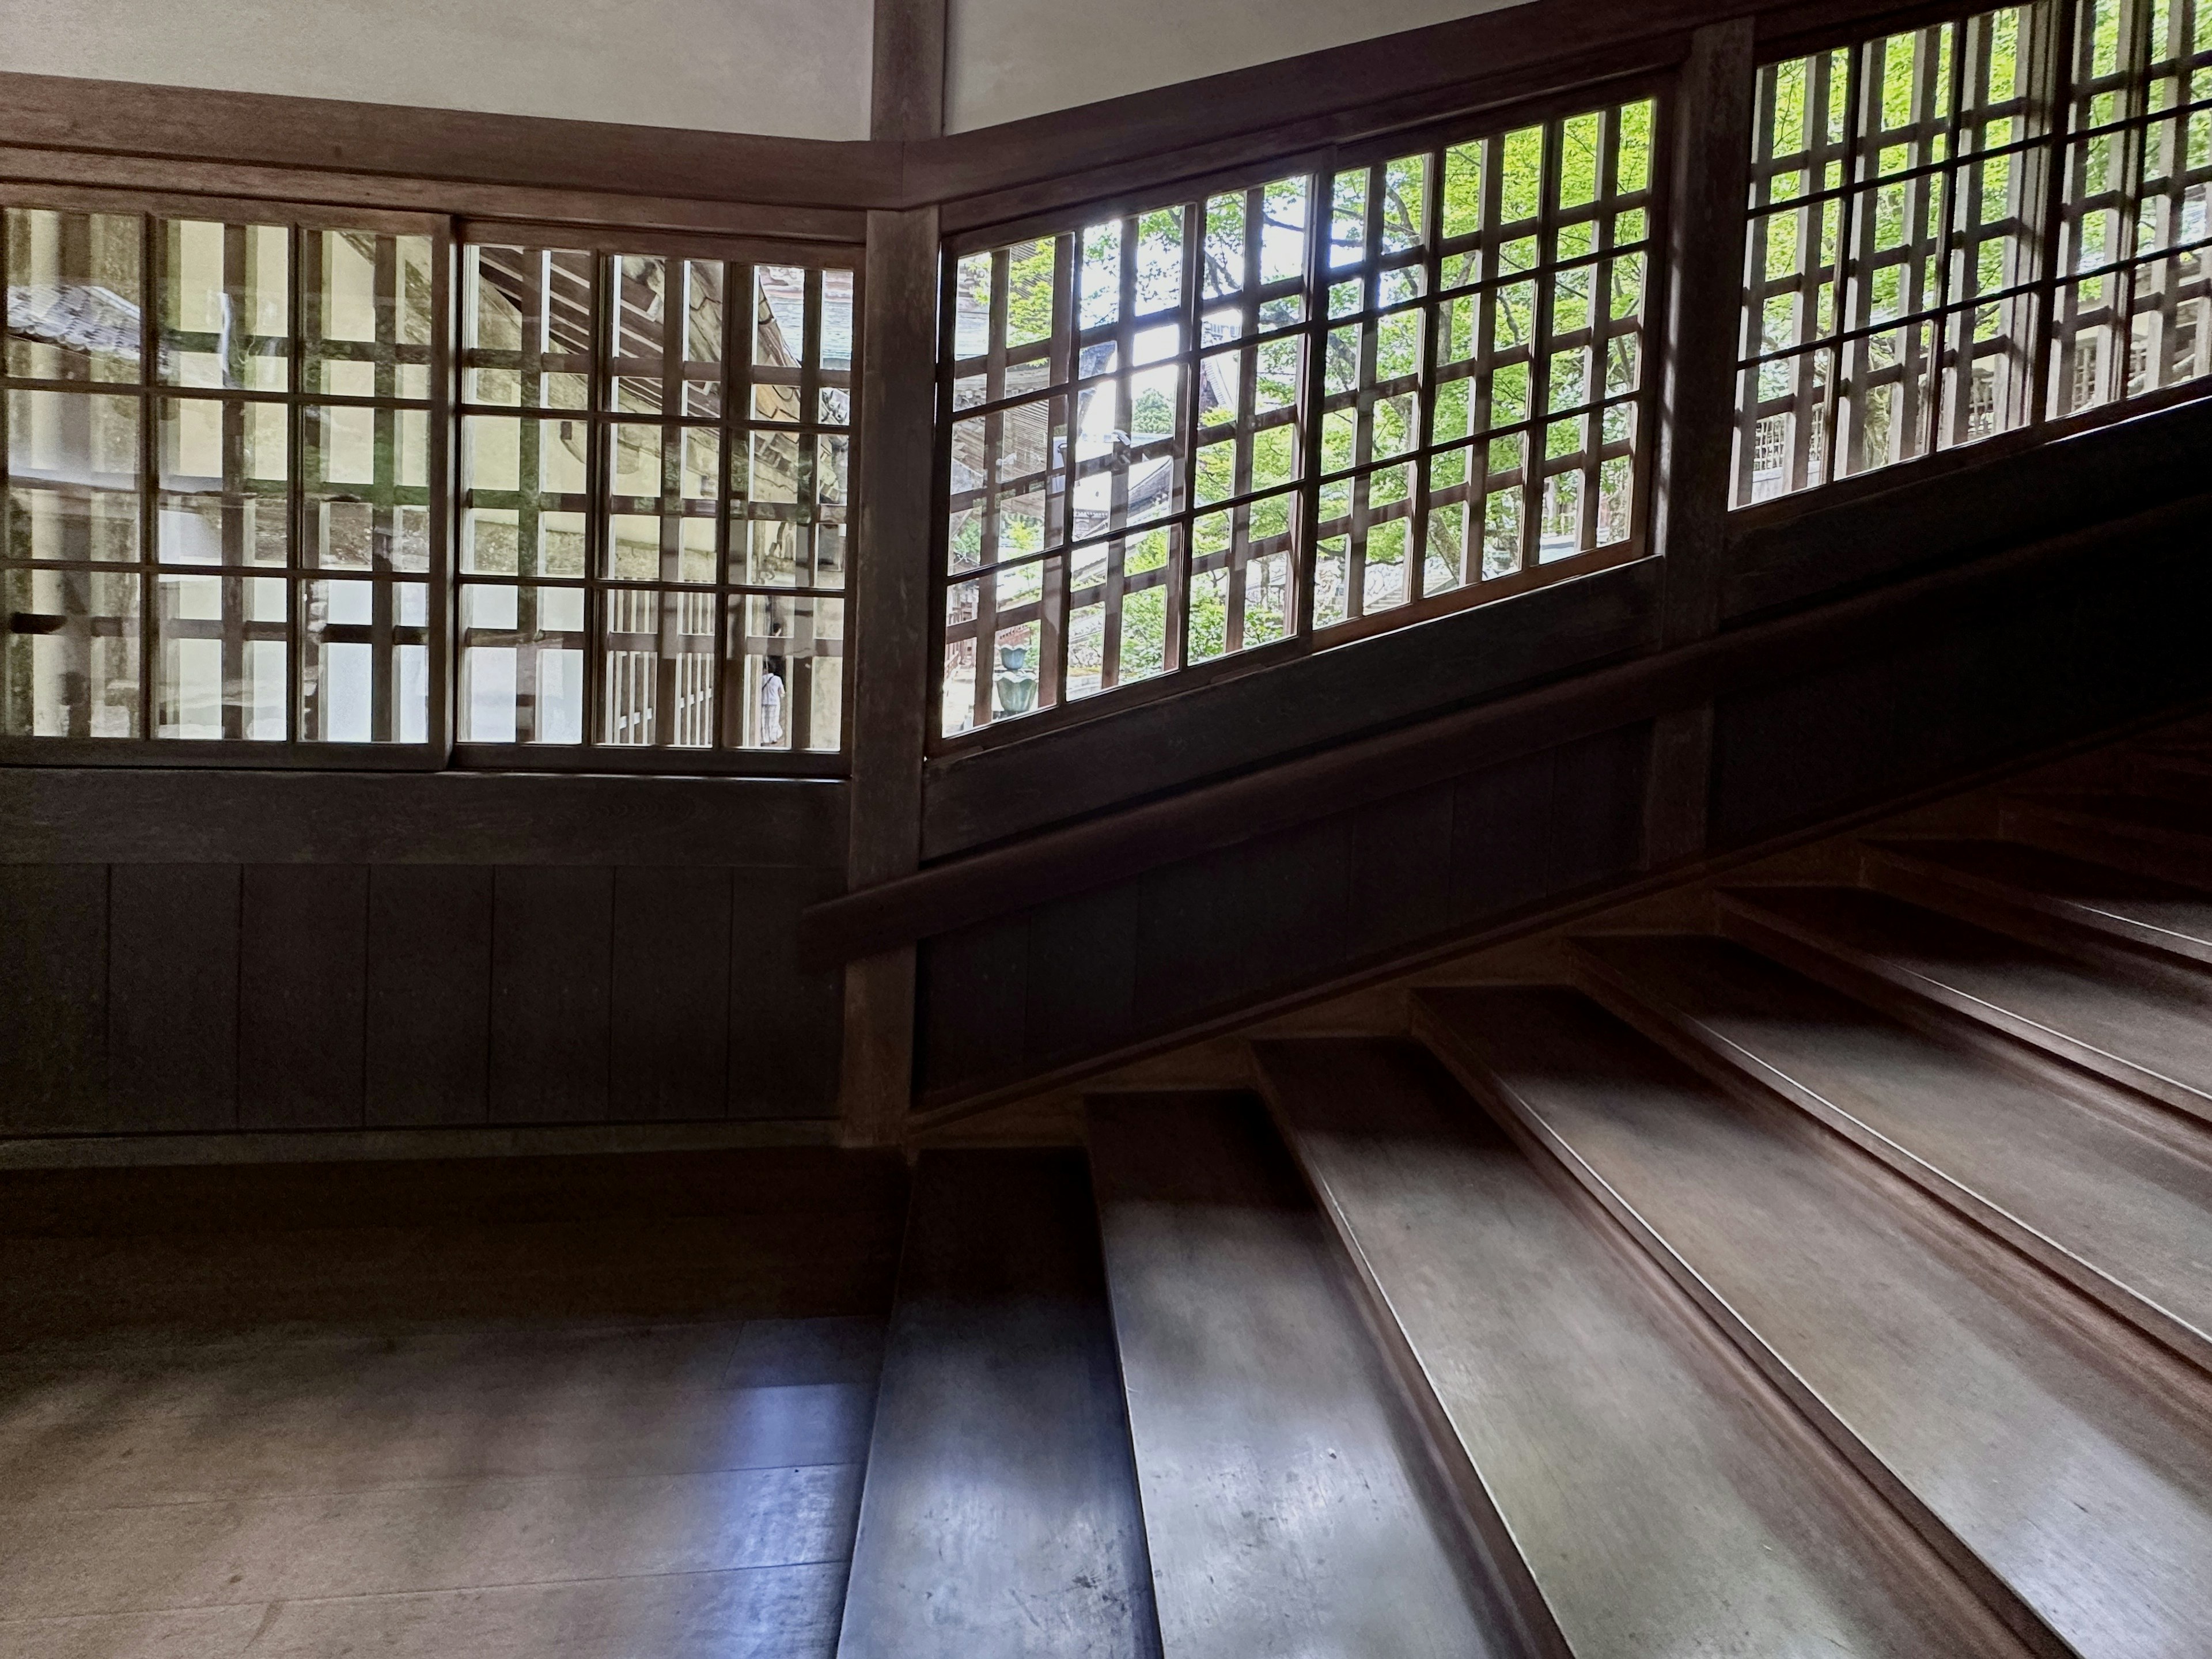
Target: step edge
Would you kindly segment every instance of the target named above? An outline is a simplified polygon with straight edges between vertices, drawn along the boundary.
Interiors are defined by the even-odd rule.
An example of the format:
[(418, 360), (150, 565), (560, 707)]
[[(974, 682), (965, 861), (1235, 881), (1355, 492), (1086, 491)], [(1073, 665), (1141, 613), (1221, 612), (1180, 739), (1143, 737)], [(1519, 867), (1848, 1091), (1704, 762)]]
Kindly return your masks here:
[(1817, 1392), (1637, 1209), (1573, 1148), (1542, 1115), (1469, 1049), (1427, 996), (1416, 995), (1413, 1012), (1415, 1034), (1534, 1163), (1556, 1169), (1607, 1214), (1646, 1258), (1707, 1318), (1717, 1338), (1765, 1387), (1753, 1394), (1764, 1404), (1773, 1398), (1790, 1408), (1796, 1422), (1774, 1413), (1778, 1430), (1798, 1429), (1859, 1477), (1859, 1490), (1839, 1480), (1830, 1486), (1847, 1504), (1864, 1494), (1882, 1507), (1852, 1506), (1878, 1528), (1883, 1518), (1902, 1529), (1952, 1575), (1948, 1582), (1922, 1573), (1929, 1597), (1977, 1612), (2005, 1630), (2022, 1647), (2047, 1659), (2083, 1659), (2004, 1579), (1931, 1510)]
[[(1890, 988), (1900, 999), (1925, 1003), (2119, 1087), (2126, 1088), (2188, 1116), (2212, 1124), (2212, 1092), (2199, 1090), (2144, 1065), (2052, 1028), (1964, 989), (1927, 975), (1834, 937), (1826, 929), (1778, 913), (1757, 901), (1755, 890), (1735, 888), (1715, 894), (1722, 934), (1762, 953), (1774, 956), (1773, 941), (1778, 937)], [(1863, 1001), (1869, 999), (1860, 988), (1834, 983), (1833, 988)], [(1795, 959), (1785, 964), (1820, 979), (1820, 975)]]
[(1413, 1419), (1421, 1431), (1437, 1474), (1454, 1498), (1455, 1517), (1496, 1601), (1511, 1620), (1518, 1649), (1535, 1659), (1573, 1659), (1571, 1649), (1487, 1478), (1452, 1424), (1431, 1373), (1407, 1331), (1332, 1187), (1310, 1164), (1300, 1139), (1290, 1127), (1267, 1064), (1267, 1051), (1297, 1039), (1261, 1040), (1251, 1042), (1256, 1091), (1335, 1240), (1357, 1304)]
[[(2212, 968), (2212, 939), (2202, 939), (2136, 920), (2086, 901), (2023, 886), (2008, 878), (1981, 875), (1925, 854), (1911, 841), (1866, 839), (1858, 843), (1869, 887), (1905, 901), (1939, 908), (1913, 892), (1901, 891), (1888, 884), (1893, 872), (1929, 888), (1968, 895), (1971, 902), (2031, 916), (2048, 925), (2042, 932), (2021, 936), (2025, 941), (2064, 951), (2068, 937), (2086, 934), (2097, 942), (2112, 941), (2156, 960), (2170, 960), (2199, 969)], [(1960, 920), (1990, 927), (1984, 913), (1972, 915), (1945, 909)], [(1996, 841), (1990, 845), (2021, 847), (2026, 843)], [(2118, 875), (2136, 874), (2107, 866)]]
[(1972, 1182), (1918, 1154), (1759, 1054), (1729, 1038), (1620, 969), (1570, 943), (1579, 985), (1601, 1006), (1713, 1084), (1747, 1102), (1772, 1102), (1802, 1113), (1956, 1212), (1964, 1223), (1982, 1230), (2212, 1378), (2212, 1331), (2202, 1330), (2120, 1277), (2081, 1257), (2026, 1218), (1983, 1194)]

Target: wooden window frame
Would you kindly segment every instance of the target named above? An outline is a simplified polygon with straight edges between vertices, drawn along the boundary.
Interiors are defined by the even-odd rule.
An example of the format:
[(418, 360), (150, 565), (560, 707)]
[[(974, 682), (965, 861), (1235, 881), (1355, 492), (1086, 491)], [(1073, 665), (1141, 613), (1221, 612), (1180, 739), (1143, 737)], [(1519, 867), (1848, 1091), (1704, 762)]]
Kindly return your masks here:
[[(1194, 175), (1164, 162), (1146, 170), (1160, 181), (1072, 202), (1065, 187), (1054, 189), (1050, 208), (988, 223), (964, 212), (941, 246), (936, 443), (933, 467), (930, 708), (927, 753), (935, 758), (1019, 741), (1482, 604), (1651, 556), (1655, 471), (1668, 292), (1667, 221), (1675, 91), (1672, 66), (1648, 69), (1522, 99), (1495, 100), (1327, 145)], [(1307, 460), (1291, 489), (1300, 500), (1297, 562), (1297, 623), (1285, 638), (1162, 672), (1146, 679), (948, 735), (943, 730), (949, 565), (950, 447), (956, 411), (952, 407), (954, 286), (959, 258), (1039, 236), (1079, 237), (1083, 228), (1179, 204), (1198, 222), (1206, 198), (1298, 175), (1307, 179), (1310, 260), (1301, 293), (1309, 303), (1293, 331), (1307, 338), (1309, 366), (1333, 323), (1327, 308), (1328, 185), (1337, 173), (1542, 125), (1553, 147), (1553, 123), (1649, 99), (1653, 107), (1642, 246), (1645, 264), (1638, 332), (1642, 353), (1637, 391), (1632, 510), (1626, 539), (1541, 565), (1529, 568), (1434, 595), (1418, 596), (1373, 615), (1313, 628), (1313, 560), (1320, 483), (1319, 396), (1304, 398), (1301, 421)], [(1434, 392), (1434, 328), (1425, 329), (1421, 442), (1404, 458), (1418, 465), (1443, 446), (1426, 438)], [(1443, 255), (1432, 230), (1422, 254), (1430, 284), (1417, 304), (1433, 318), (1448, 297), (1437, 295), (1434, 272)], [(1173, 360), (1195, 363), (1206, 344), (1188, 338)], [(1441, 191), (1434, 180), (1427, 191), (1432, 222)], [(1552, 194), (1547, 188), (1540, 210), (1548, 228)], [(1417, 570), (1422, 559), (1415, 546), (1407, 562)], [(1363, 318), (1376, 310), (1371, 285)], [(1585, 525), (1595, 515), (1594, 501), (1583, 512)]]
[[(710, 775), (842, 777), (849, 772), (856, 650), (851, 583), (858, 552), (853, 535), (864, 416), (860, 403), (866, 249), (853, 244), (496, 220), (462, 220), (455, 238), (457, 281), (471, 246), (520, 246), (586, 252), (593, 259), (592, 340), (586, 408), (578, 412), (592, 428), (585, 472), (586, 574), (570, 583), (585, 594), (585, 741), (577, 744), (473, 742), (460, 738), (458, 707), (462, 671), (458, 603), (450, 673), (457, 710), (450, 764), (458, 769), (586, 771)], [(625, 255), (723, 262), (731, 268), (778, 264), (851, 270), (853, 358), (847, 377), (849, 401), (846, 586), (834, 598), (844, 606), (840, 731), (836, 749), (792, 750), (725, 746), (720, 738), (729, 626), (744, 599), (781, 591), (734, 579), (727, 442), (720, 457), (723, 484), (716, 508), (718, 577), (702, 588), (716, 599), (717, 742), (712, 748), (620, 744), (595, 740), (590, 732), (603, 687), (605, 593), (629, 585), (606, 577), (601, 556), (608, 487), (605, 430), (623, 422), (606, 395), (615, 374), (605, 345), (609, 331), (607, 262)], [(731, 379), (737, 344), (725, 334), (721, 415), (710, 423), (726, 440), (750, 431), (752, 417), (735, 403), (746, 383)], [(466, 482), (457, 477), (453, 494), (454, 595), (479, 580), (459, 570)], [(458, 383), (453, 405), (456, 424), (469, 416), (528, 411), (471, 403)], [(455, 364), (462, 364), (465, 322), (458, 296), (453, 310)], [(811, 435), (817, 424), (811, 418), (802, 425)]]
[[(2130, 61), (2114, 76), (2089, 87), (2080, 20), (2091, 0), (2023, 0), (2016, 8), (1950, 3), (1760, 43), (1760, 119), (1765, 119), (1765, 78), (1776, 64), (1800, 58), (1849, 51), (1856, 80), (1863, 49), (1887, 37), (1951, 24), (1960, 30), (1996, 10), (2022, 13), (2021, 52), (2034, 53), (2028, 102), (2040, 128), (2012, 147), (2034, 166), (2018, 187), (2026, 198), (2033, 270), (2000, 296), (2025, 313), (2025, 374), (2008, 420), (1981, 438), (1935, 431), (1920, 454), (1839, 476), (1833, 471), (1838, 395), (1826, 397), (1826, 475), (1755, 499), (1746, 494), (1760, 426), (1769, 413), (1744, 393), (1753, 363), (1768, 357), (1814, 355), (1815, 347), (1750, 353), (1758, 324), (1759, 288), (1750, 280), (1759, 246), (1755, 228), (1765, 203), (1747, 201), (1746, 293), (1737, 365), (1736, 428), (1728, 510), (1732, 530), (1747, 531), (2081, 432), (2212, 394), (2212, 373), (2131, 393), (2101, 364), (2104, 384), (2097, 401), (2075, 409), (2061, 395), (2072, 368), (2070, 343), (2078, 326), (2061, 323), (2064, 293), (2077, 283), (2066, 266), (2076, 226), (2094, 209), (2076, 201), (2075, 179), (2086, 134), (2079, 112), (2094, 90), (2117, 90), (2126, 108), (2099, 130), (2118, 132), (2128, 147), (2121, 194), (2123, 250), (2102, 266), (2112, 282), (2130, 282), (2139, 266), (2194, 252), (2201, 289), (2212, 264), (2212, 235), (2139, 254), (2133, 246), (2144, 128), (2172, 119), (2185, 134), (2191, 117), (2212, 120), (2212, 99), (2188, 100), (2190, 52), (2181, 53), (2183, 97), (2162, 109), (2144, 108), (2151, 59), (2140, 35), (2122, 27)], [(1942, 362), (1948, 346), (1938, 340), (1937, 398), (1956, 401), (1970, 365)], [(2166, 193), (2178, 204), (2191, 181), (2184, 145), (2179, 174)], [(1859, 161), (1856, 109), (1840, 153), (1851, 167)], [(1968, 316), (1986, 298), (1957, 302), (1936, 314)], [(1854, 175), (1836, 194), (1868, 195), (1869, 187)], [(1947, 204), (1942, 245), (1954, 247), (1958, 234)], [(1792, 447), (1793, 473), (1802, 473), (1802, 431)], [(1946, 173), (1963, 173), (1971, 163), (1953, 158), (1941, 165)], [(2173, 12), (2179, 32), (2190, 1)]]
[[(51, 382), (57, 389), (106, 390), (137, 399), (139, 557), (131, 563), (95, 563), (88, 570), (136, 576), (140, 584), (138, 737), (0, 736), (0, 764), (407, 771), (437, 769), (445, 762), (448, 714), (441, 661), (447, 629), (448, 345), (441, 319), (449, 312), (451, 220), (444, 216), (249, 198), (9, 182), (0, 185), (0, 207), (137, 216), (140, 220), (141, 373), (134, 382)], [(284, 566), (246, 568), (286, 584), (285, 736), (280, 739), (154, 736), (159, 621), (158, 589), (163, 571), (197, 572), (232, 568), (163, 564), (158, 537), (161, 404), (175, 398), (276, 405), (286, 410), (288, 557)], [(384, 410), (421, 408), (427, 420), (428, 568), (424, 571), (372, 570), (386, 627), (391, 587), (400, 576), (428, 585), (426, 736), (422, 741), (343, 741), (302, 738), (306, 585), (319, 579), (360, 579), (355, 569), (307, 564), (306, 457), (309, 410), (335, 405)], [(288, 386), (281, 392), (186, 387), (161, 378), (159, 227), (164, 220), (281, 226), (288, 235)], [(302, 251), (308, 233), (348, 230), (429, 239), (433, 289), (427, 399), (353, 398), (309, 389), (305, 383), (308, 309)], [(68, 568), (66, 562), (7, 561), (7, 568)], [(9, 375), (6, 386), (33, 391), (51, 383)], [(0, 446), (9, 413), (0, 408)]]

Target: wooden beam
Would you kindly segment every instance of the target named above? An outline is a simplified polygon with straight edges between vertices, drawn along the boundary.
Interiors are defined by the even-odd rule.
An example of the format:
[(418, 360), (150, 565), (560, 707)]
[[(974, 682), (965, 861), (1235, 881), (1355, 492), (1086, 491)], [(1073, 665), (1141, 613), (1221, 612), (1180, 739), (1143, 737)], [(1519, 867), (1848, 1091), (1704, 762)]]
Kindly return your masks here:
[[(901, 69), (877, 80), (869, 140), (833, 141), (712, 132), (0, 71), (0, 175), (41, 179), (113, 160), (168, 171), (135, 185), (351, 202), (352, 179), (385, 204), (434, 210), (451, 202), (451, 210), (545, 218), (599, 218), (586, 196), (657, 201), (654, 222), (693, 223), (679, 203), (848, 211), (958, 203), (945, 222), (970, 225), (1193, 175), (1683, 60), (1692, 30), (1717, 20), (1701, 0), (1542, 0), (957, 135), (941, 136), (945, 0), (883, 0), (876, 18), (876, 60)], [(1723, 15), (1759, 18), (1760, 38), (1883, 19), (1899, 11), (1893, 0), (1754, 0)], [(501, 191), (532, 192), (528, 205), (503, 207)], [(304, 175), (296, 184), (265, 177), (270, 172)]]
[[(1708, 637), (1718, 628), (1718, 598), (1725, 557), (1735, 356), (1741, 308), (1744, 220), (1756, 76), (1753, 20), (1742, 17), (1698, 29), (1680, 75), (1669, 137), (1668, 283), (1654, 499), (1654, 543), (1664, 559), (1662, 639), (1671, 648)], [(1711, 780), (1712, 712), (1709, 704), (1665, 712), (1654, 721), (1645, 801), (1645, 861), (1656, 868), (1693, 859), (1704, 852)]]
[(881, 141), (933, 140), (943, 132), (945, 94), (947, 0), (876, 0), (873, 22), (871, 138)]
[(416, 179), (799, 206), (868, 207), (896, 204), (901, 152), (896, 143), (791, 138), (82, 79), (0, 71), (0, 145)]
[(843, 869), (846, 783), (791, 780), (533, 774), (470, 775), (0, 765), (0, 864), (290, 864), (614, 866)]
[[(943, 865), (814, 907), (801, 918), (801, 960), (843, 960), (993, 918), (1335, 812), (1348, 801), (1380, 799), (1628, 723), (1711, 702), (1717, 693), (1789, 678), (1866, 649), (2017, 598), (2044, 582), (2076, 580), (2074, 562), (2177, 533), (2195, 533), (2212, 499), (2202, 495), (2103, 526), (2036, 543), (1995, 556), (1674, 649)], [(1909, 534), (1906, 525), (1868, 525), (1869, 534)]]

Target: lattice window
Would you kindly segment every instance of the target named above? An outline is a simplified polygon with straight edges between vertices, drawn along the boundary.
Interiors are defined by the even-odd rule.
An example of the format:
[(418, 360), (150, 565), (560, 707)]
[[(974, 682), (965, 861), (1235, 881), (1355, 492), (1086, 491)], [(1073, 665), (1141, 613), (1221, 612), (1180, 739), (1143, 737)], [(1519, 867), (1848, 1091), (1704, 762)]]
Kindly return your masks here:
[(264, 205), (222, 216), (159, 216), (116, 198), (46, 200), (6, 207), (5, 529), (0, 538), (0, 611), (7, 623), (0, 676), (0, 736), (427, 744), (434, 727), (433, 596), (441, 495), (434, 484), (435, 321), (442, 311), (441, 236), (434, 222), (374, 215), (326, 219)]
[(952, 246), (946, 262), (940, 368), (948, 469), (941, 731), (948, 736), (1278, 642), (1330, 644), (1632, 556), (1640, 548), (1655, 107), (1642, 100), (1435, 147), (1229, 186), (1188, 199), (1007, 237), (986, 232)]
[(2212, 3), (2195, 0), (2082, 0), (2072, 10), (2066, 101), (2070, 118), (2063, 171), (2060, 256), (2051, 344), (2051, 414), (2063, 415), (2212, 374), (2212, 292), (2207, 282), (2208, 201), (2212, 201)]
[(821, 751), (842, 747), (855, 289), (852, 268), (517, 245), (470, 246), (464, 264), (459, 738), (463, 743)]
[(1828, 481), (1851, 476), (2020, 425), (2031, 416), (2050, 147), (2048, 76), (2055, 46), (2046, 9), (2013, 7), (1767, 65), (1759, 74), (1734, 495), (1737, 505)]

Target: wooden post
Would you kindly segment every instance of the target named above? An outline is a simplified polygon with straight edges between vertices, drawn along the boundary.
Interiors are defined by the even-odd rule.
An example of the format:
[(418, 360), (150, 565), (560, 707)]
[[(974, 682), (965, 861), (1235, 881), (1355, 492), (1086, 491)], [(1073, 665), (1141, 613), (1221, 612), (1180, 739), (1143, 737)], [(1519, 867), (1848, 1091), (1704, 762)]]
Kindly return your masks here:
[[(852, 619), (854, 717), (847, 886), (854, 890), (915, 872), (921, 843), (921, 774), (928, 700), (936, 309), (939, 228), (936, 209), (868, 213), (859, 423), (860, 447)], [(848, 1145), (892, 1145), (901, 1138), (913, 1092), (916, 951), (911, 944), (854, 962), (846, 969), (841, 1135)], [(945, 0), (877, 0), (871, 136), (883, 141), (934, 137), (943, 127)]]
[[(1742, 17), (1698, 29), (1680, 74), (1673, 122), (1668, 322), (1655, 497), (1654, 544), (1665, 559), (1662, 648), (1674, 649), (1715, 633), (1726, 541), (1735, 373), (1743, 289), (1742, 265), (1756, 72), (1753, 21)], [(1710, 702), (1662, 715), (1654, 724), (1646, 794), (1645, 862), (1655, 867), (1695, 858), (1705, 847), (1714, 711)]]

